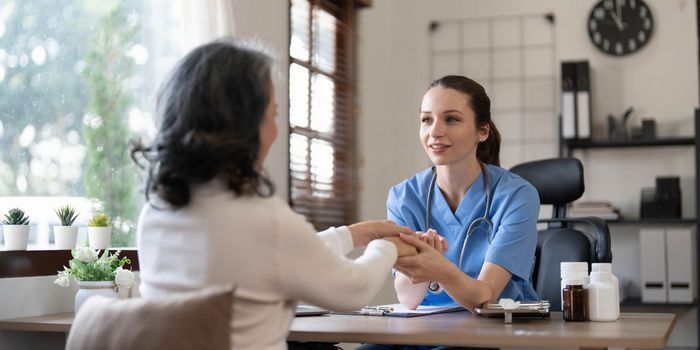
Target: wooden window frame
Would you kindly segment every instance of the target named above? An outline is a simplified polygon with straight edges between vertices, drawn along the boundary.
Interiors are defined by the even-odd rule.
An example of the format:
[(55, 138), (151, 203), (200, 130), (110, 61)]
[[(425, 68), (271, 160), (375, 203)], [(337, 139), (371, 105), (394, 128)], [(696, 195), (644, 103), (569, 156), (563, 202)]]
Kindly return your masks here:
[[(313, 196), (313, 182), (310, 166), (306, 168), (306, 188), (296, 185), (291, 169), (292, 162), (291, 152), (288, 161), (288, 193), (289, 203), (292, 208), (303, 215), (319, 230), (332, 226), (345, 225), (355, 220), (357, 209), (357, 182), (355, 136), (356, 121), (355, 106), (355, 85), (356, 77), (354, 45), (356, 41), (355, 20), (357, 9), (367, 6), (371, 3), (351, 0), (308, 0), (309, 6), (308, 20), (309, 46), (309, 61), (304, 61), (293, 57), (289, 54), (289, 70), (294, 63), (307, 69), (309, 73), (308, 88), (308, 106), (307, 113), (311, 114), (312, 88), (311, 82), (313, 74), (322, 74), (335, 82), (334, 101), (334, 130), (341, 129), (340, 133), (325, 134), (313, 130), (309, 127), (304, 128), (291, 125), (291, 99), (289, 100), (290, 114), (288, 145), (291, 150), (291, 138), (294, 134), (325, 141), (333, 144), (333, 157), (336, 161), (332, 183), (332, 195), (330, 199)], [(335, 40), (335, 67), (343, 67), (338, 71), (330, 73), (322, 70), (313, 61), (314, 44), (313, 21), (313, 8), (320, 8), (334, 16), (339, 23)], [(294, 190), (302, 189), (309, 192), (302, 198), (294, 198)], [(289, 42), (291, 46), (292, 32), (292, 4), (290, 0), (290, 26)], [(307, 149), (307, 164), (310, 164), (310, 150)]]

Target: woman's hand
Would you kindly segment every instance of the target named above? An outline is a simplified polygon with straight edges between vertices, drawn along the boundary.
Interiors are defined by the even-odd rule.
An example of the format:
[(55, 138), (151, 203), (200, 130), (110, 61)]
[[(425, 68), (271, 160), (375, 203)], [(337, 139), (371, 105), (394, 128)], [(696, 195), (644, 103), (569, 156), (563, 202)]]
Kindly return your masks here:
[(416, 247), (406, 243), (398, 237), (386, 237), (382, 239), (395, 243), (397, 250), (397, 256), (399, 257), (416, 255), (418, 253)]
[[(435, 247), (430, 245), (414, 235), (406, 235), (402, 234), (400, 238), (402, 241), (415, 247), (418, 251), (418, 255), (410, 256), (400, 257), (395, 266), (396, 270), (407, 276), (411, 282), (415, 284), (424, 282), (435, 281), (442, 283), (442, 281), (447, 280), (452, 273), (461, 273), (458, 268), (442, 255), (442, 251), (438, 251)], [(436, 239), (433, 236), (433, 244)]]
[(367, 245), (372, 240), (387, 237), (398, 237), (400, 232), (407, 235), (414, 235), (413, 231), (406, 227), (397, 225), (397, 224), (390, 220), (374, 220), (372, 221), (365, 221), (350, 225), (348, 227), (351, 233), (354, 247), (362, 247)]
[(438, 234), (434, 229), (430, 229), (425, 233), (424, 233), (419, 236), (420, 240), (426, 243), (433, 248), (441, 253), (443, 253), (447, 250), (448, 246), (447, 240), (443, 237)]

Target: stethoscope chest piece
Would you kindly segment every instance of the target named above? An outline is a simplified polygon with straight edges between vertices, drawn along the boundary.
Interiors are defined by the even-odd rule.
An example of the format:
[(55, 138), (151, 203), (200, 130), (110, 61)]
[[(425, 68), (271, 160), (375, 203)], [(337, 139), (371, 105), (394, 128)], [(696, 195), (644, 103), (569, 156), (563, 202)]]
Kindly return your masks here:
[(439, 283), (435, 281), (430, 281), (428, 287), (429, 291), (434, 294), (438, 294), (442, 292), (443, 289)]

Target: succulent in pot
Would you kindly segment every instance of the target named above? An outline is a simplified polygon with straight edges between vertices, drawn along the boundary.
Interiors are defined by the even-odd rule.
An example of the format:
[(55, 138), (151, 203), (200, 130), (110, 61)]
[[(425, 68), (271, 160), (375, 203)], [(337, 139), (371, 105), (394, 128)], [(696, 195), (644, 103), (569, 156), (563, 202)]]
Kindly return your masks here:
[(92, 216), (88, 223), (88, 238), (89, 246), (94, 249), (106, 249), (109, 247), (111, 238), (112, 225), (110, 217), (103, 213), (98, 212)]
[(30, 222), (24, 211), (18, 208), (12, 208), (4, 215), (3, 226), (3, 230), (5, 246), (5, 250), (26, 250), (28, 241), (29, 231), (29, 226)]
[(64, 205), (54, 210), (60, 221), (61, 225), (54, 226), (54, 238), (56, 249), (72, 249), (76, 247), (78, 227), (72, 226), (79, 215), (71, 205)]

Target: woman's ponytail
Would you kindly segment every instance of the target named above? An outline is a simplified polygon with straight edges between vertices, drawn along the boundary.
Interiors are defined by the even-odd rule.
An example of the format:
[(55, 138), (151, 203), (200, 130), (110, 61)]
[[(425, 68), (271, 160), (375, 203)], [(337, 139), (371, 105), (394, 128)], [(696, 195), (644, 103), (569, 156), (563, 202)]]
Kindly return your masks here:
[(492, 120), (490, 120), (486, 123), (489, 127), (489, 134), (487, 139), (479, 144), (476, 151), (479, 161), (486, 164), (490, 164), (500, 166), (500, 159), (499, 155), (500, 151), (500, 145), (501, 139), (500, 134)]

